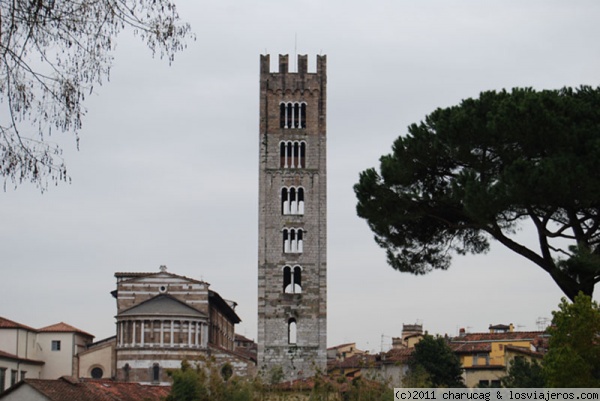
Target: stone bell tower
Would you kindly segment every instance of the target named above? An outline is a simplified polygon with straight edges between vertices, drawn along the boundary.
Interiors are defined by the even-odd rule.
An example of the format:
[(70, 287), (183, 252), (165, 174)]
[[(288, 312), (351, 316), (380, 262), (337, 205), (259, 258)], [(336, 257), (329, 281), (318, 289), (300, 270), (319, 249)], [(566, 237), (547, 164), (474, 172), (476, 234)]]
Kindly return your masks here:
[(258, 370), (267, 375), (275, 369), (282, 369), (285, 381), (312, 376), (316, 369), (326, 372), (326, 300), (327, 296), (326, 251), (327, 247), (326, 176), (326, 56), (317, 56), (317, 72), (308, 72), (307, 55), (298, 55), (297, 72), (289, 72), (287, 55), (279, 55), (279, 71), (270, 72), (270, 55), (262, 55), (260, 63), (260, 120), (258, 298)]

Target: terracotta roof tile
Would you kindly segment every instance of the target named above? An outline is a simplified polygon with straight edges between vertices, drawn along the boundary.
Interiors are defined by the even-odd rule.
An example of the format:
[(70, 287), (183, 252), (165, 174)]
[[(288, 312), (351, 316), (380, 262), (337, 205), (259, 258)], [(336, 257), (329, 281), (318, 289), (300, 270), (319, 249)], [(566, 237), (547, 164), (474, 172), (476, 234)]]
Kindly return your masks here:
[(327, 348), (327, 350), (333, 350), (349, 346), (353, 346), (356, 344), (354, 343), (344, 343), (346, 344), (342, 344), (334, 346)]
[(66, 332), (68, 333), (73, 332), (85, 335), (93, 338), (94, 336), (93, 335), (74, 327), (63, 322), (62, 322), (55, 324), (39, 329), (39, 332)]
[(491, 342), (476, 342), (474, 343), (450, 343), (452, 350), (456, 353), (462, 354), (463, 353), (468, 353), (491, 352)]
[(136, 401), (140, 400), (155, 401), (163, 400), (170, 392), (170, 386), (147, 386), (136, 383), (116, 382), (108, 380), (85, 380), (81, 381), (77, 379), (68, 377), (64, 377), (58, 380), (26, 379), (10, 389), (4, 395), (14, 391), (20, 387), (26, 385), (30, 386), (46, 397), (51, 401)]
[(254, 340), (252, 340), (240, 334), (236, 333), (235, 334), (235, 341), (244, 342), (254, 343)]
[(385, 361), (398, 362), (407, 362), (410, 357), (414, 351), (414, 348), (395, 348), (397, 349), (392, 349), (385, 353)]
[(0, 329), (4, 328), (8, 328), (10, 329), (14, 328), (19, 329), (24, 329), (32, 331), (37, 332), (37, 330), (33, 328), (13, 321), (2, 317), (0, 317)]
[(350, 357), (345, 358), (342, 360), (329, 360), (327, 363), (329, 369), (342, 368), (340, 369), (359, 368), (373, 366), (377, 361), (377, 356), (368, 354), (361, 354), (359, 355), (354, 355)]
[(541, 352), (534, 351), (528, 348), (512, 346), (508, 345), (504, 347), (506, 351), (511, 351), (522, 354), (541, 358), (544, 354)]
[(455, 342), (461, 342), (484, 341), (504, 341), (527, 340), (532, 340), (538, 338), (546, 333), (542, 331), (514, 331), (516, 332), (498, 333), (467, 333), (463, 336), (455, 337), (450, 341)]

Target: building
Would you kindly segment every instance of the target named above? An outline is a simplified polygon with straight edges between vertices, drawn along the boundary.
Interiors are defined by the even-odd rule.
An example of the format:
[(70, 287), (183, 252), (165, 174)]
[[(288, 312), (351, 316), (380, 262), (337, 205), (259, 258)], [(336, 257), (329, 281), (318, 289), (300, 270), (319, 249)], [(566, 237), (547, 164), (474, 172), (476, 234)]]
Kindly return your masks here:
[(468, 333), (461, 329), (459, 336), (452, 339), (450, 344), (454, 352), (459, 356), (464, 372), (465, 383), (467, 387), (487, 386), (499, 387), (501, 383), (501, 378), (505, 376), (511, 360), (516, 357), (522, 357), (530, 360), (534, 359), (541, 360), (547, 348), (548, 335), (542, 331), (514, 331), (514, 325), (490, 325), (488, 333)]
[(158, 272), (115, 273), (117, 288), (112, 293), (117, 302), (116, 333), (114, 340), (114, 368), (107, 366), (107, 355), (111, 354), (109, 340), (105, 346), (97, 344), (90, 353), (84, 354), (87, 371), (84, 377), (95, 377), (94, 368), (107, 372), (114, 371), (114, 377), (119, 381), (128, 381), (146, 384), (169, 384), (167, 369), (180, 368), (182, 360), (197, 361), (205, 357), (214, 357), (218, 364), (230, 363), (237, 375), (252, 375), (254, 370), (254, 362), (236, 353), (234, 349), (234, 326), (241, 321), (235, 311), (235, 303), (224, 299), (216, 292), (211, 290), (208, 283), (167, 272), (166, 266), (161, 266)]
[(259, 196), (258, 309), (258, 363), (260, 371), (266, 373), (273, 369), (282, 369), (285, 380), (293, 380), (313, 375), (315, 368), (326, 371), (326, 272), (326, 224), (327, 220), (326, 205), (326, 56), (317, 56), (316, 72), (308, 72), (308, 61), (305, 55), (299, 55), (297, 72), (289, 72), (288, 55), (279, 55), (279, 72), (270, 72), (270, 55), (262, 55), (260, 65), (260, 128)]
[(87, 345), (92, 343), (94, 336), (63, 322), (37, 329), (0, 317), (0, 392), (27, 378), (46, 379), (56, 379), (65, 375), (77, 375), (79, 370), (78, 353), (85, 349)]
[(252, 360), (256, 365), (257, 359), (257, 343), (252, 340), (245, 337), (239, 334), (235, 334), (235, 352), (240, 355), (245, 356), (247, 359)]
[(403, 328), (401, 337), (392, 337), (392, 348), (396, 349), (403, 348), (413, 348), (423, 337), (423, 328), (421, 324), (403, 324)]
[(79, 373), (76, 377), (100, 379), (116, 378), (116, 335), (88, 345), (86, 349), (78, 353), (79, 365)]
[(361, 355), (367, 353), (366, 351), (360, 350), (356, 348), (356, 343), (347, 343), (334, 346), (327, 348), (327, 355), (328, 363), (332, 360), (343, 360), (347, 358), (351, 357), (355, 355)]
[(136, 401), (140, 400), (153, 401), (160, 401), (165, 399), (169, 394), (171, 388), (162, 386), (143, 386), (137, 383), (128, 383), (103, 380), (82, 380), (67, 376), (63, 376), (59, 379), (52, 380), (34, 379), (25, 379), (16, 385), (0, 395), (0, 401), (74, 401)]

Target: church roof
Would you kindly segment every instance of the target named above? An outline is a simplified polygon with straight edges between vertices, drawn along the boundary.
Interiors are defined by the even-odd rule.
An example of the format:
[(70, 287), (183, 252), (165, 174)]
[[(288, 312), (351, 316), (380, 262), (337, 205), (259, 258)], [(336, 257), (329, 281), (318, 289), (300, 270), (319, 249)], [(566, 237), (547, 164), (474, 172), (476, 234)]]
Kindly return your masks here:
[(241, 322), (241, 320), (229, 303), (220, 296), (217, 292), (210, 290), (209, 293), (209, 300), (210, 304), (215, 306), (226, 316), (235, 324)]
[(172, 277), (182, 279), (186, 281), (195, 283), (204, 284), (208, 286), (211, 285), (204, 281), (191, 278), (185, 276), (179, 275), (172, 273), (166, 271), (166, 266), (161, 266), (159, 272), (116, 272), (115, 275), (116, 278), (122, 280), (134, 280), (142, 278), (159, 277)]
[(207, 318), (207, 315), (203, 313), (170, 295), (166, 294), (161, 294), (123, 311), (118, 315), (119, 317), (134, 316), (170, 316)]

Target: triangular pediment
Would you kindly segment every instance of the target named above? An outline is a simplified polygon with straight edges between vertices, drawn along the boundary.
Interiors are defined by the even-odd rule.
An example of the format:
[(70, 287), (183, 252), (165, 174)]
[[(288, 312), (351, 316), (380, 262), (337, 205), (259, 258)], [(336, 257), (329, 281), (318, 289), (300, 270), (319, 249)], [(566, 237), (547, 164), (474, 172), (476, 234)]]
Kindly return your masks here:
[(170, 295), (161, 294), (121, 312), (118, 317), (136, 316), (153, 317), (151, 316), (162, 317), (168, 316), (177, 317), (184, 317), (207, 318), (206, 314), (203, 313)]
[(124, 272), (119, 272), (115, 273), (115, 277), (122, 282), (131, 283), (147, 282), (149, 281), (153, 282), (162, 280), (167, 281), (173, 281), (182, 283), (199, 284), (210, 286), (210, 284), (204, 281), (194, 279), (184, 276), (164, 271), (159, 272), (134, 272), (130, 273)]

